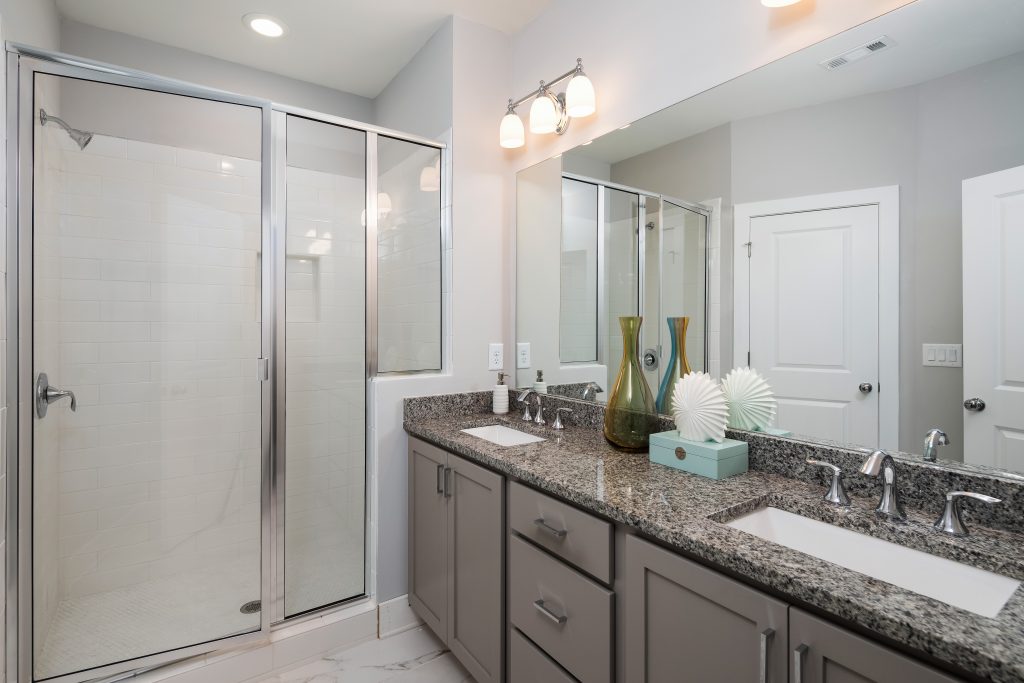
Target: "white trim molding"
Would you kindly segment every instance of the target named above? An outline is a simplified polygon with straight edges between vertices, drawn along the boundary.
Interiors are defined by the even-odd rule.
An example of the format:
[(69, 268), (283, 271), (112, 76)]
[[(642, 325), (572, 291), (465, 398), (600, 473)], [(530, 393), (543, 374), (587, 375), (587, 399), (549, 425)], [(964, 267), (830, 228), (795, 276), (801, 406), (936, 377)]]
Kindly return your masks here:
[[(836, 208), (874, 205), (878, 207), (878, 314), (879, 346), (878, 350), (879, 444), (884, 449), (899, 449), (900, 375), (899, 371), (900, 245), (899, 186), (880, 187), (739, 204), (734, 205), (733, 238), (733, 264), (739, 264), (746, 258), (746, 238), (740, 234), (749, 234), (750, 219), (766, 216)], [(749, 340), (749, 269), (734, 267), (734, 366), (745, 366)]]

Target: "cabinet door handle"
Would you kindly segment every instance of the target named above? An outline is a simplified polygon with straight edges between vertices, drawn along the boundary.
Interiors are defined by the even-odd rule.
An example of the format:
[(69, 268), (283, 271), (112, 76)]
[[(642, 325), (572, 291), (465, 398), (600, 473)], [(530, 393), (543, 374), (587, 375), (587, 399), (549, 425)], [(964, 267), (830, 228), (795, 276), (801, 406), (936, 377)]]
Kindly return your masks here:
[(451, 479), (452, 467), (445, 467), (443, 477), (443, 494), (445, 498), (449, 498), (452, 496), (451, 485)]
[(547, 607), (543, 599), (539, 599), (534, 602), (535, 608), (558, 625), (561, 626), (567, 622), (567, 615), (560, 615), (554, 612)]
[(793, 650), (793, 655), (794, 659), (793, 664), (793, 683), (803, 683), (803, 676), (804, 660), (809, 647), (805, 644), (802, 644)]
[(436, 478), (436, 491), (439, 495), (443, 493), (443, 489), (444, 465), (438, 463), (437, 467)]
[(568, 532), (566, 529), (559, 529), (548, 524), (546, 522), (543, 517), (534, 520), (535, 525), (553, 535), (559, 539), (565, 538)]
[(775, 633), (774, 629), (768, 628), (760, 633), (760, 653), (759, 676), (759, 683), (767, 683), (768, 679), (768, 660), (769, 648)]

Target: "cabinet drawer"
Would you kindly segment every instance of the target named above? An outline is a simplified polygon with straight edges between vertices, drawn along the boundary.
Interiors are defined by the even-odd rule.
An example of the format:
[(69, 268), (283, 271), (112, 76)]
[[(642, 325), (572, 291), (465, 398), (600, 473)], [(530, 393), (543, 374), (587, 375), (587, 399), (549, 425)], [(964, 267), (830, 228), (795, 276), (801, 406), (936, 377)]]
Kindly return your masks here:
[(512, 482), (509, 488), (508, 521), (511, 529), (607, 584), (612, 584), (612, 547), (613, 529), (612, 524), (584, 512), (528, 487)]
[(510, 683), (575, 683), (575, 679), (567, 673), (516, 629), (511, 628), (509, 670)]
[(612, 680), (612, 642), (613, 593), (600, 585), (516, 536), (510, 534), (508, 554), (508, 612), (510, 622), (520, 630), (570, 673), (584, 683), (606, 683)]

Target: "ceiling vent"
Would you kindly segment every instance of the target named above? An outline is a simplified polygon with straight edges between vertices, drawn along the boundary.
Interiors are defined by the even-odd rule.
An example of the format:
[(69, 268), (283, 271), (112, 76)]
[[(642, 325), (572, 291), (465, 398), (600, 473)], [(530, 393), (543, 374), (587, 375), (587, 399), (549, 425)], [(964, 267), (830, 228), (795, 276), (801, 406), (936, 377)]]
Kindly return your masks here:
[(819, 62), (819, 65), (826, 70), (831, 71), (848, 65), (895, 45), (895, 41), (884, 35), (869, 42), (828, 59)]

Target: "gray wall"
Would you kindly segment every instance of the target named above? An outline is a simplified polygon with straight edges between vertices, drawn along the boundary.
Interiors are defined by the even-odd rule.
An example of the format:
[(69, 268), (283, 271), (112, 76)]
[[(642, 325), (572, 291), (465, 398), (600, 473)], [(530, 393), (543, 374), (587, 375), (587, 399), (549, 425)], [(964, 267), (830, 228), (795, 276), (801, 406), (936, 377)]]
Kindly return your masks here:
[(3, 40), (15, 42), (52, 50), (58, 49), (60, 40), (59, 29), (59, 15), (54, 0), (0, 0), (0, 16), (3, 20)]
[[(961, 250), (961, 180), (1024, 163), (1024, 87), (1024, 52), (1018, 54), (919, 85), (755, 118), (740, 120), (613, 165), (612, 180), (694, 200), (721, 195), (725, 204), (731, 204), (889, 185), (900, 185), (900, 388), (901, 394), (900, 449), (920, 453), (924, 434), (931, 426), (941, 425), (953, 439), (942, 455), (954, 459), (963, 459), (962, 370), (921, 366), (922, 343), (962, 343)], [(723, 263), (723, 301), (731, 301), (731, 264)], [(731, 234), (732, 215), (723, 215), (723, 256), (732, 253), (725, 241)], [(723, 328), (723, 345), (732, 338)], [(722, 355), (731, 359), (731, 348)], [(731, 327), (731, 311), (725, 318)]]
[(367, 98), (214, 58), (136, 37), (67, 20), (60, 20), (60, 51), (75, 55), (240, 94), (258, 97), (361, 121), (371, 121), (373, 116), (373, 101)]
[(374, 122), (380, 126), (436, 139), (446, 135), (452, 124), (453, 26), (453, 21), (449, 17), (417, 53), (373, 101)]

